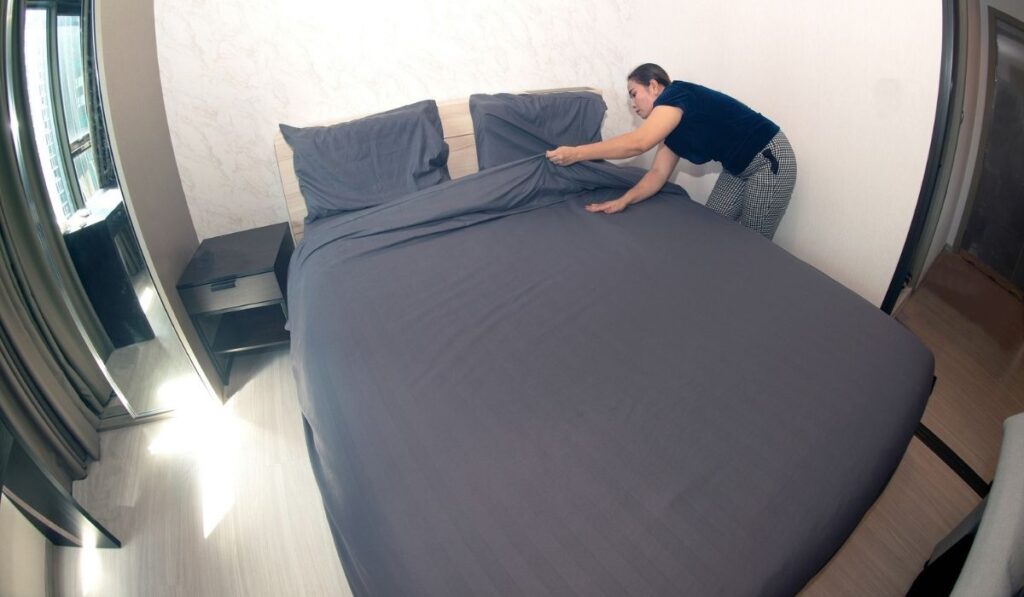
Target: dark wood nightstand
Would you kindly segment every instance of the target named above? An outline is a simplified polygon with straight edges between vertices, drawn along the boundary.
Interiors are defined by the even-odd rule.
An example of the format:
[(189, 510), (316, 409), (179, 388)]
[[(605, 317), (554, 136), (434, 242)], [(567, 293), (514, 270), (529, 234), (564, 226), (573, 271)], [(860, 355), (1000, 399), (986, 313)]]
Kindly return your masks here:
[(176, 286), (181, 298), (224, 384), (228, 384), (232, 358), (234, 354), (289, 343), (289, 334), (284, 328), (287, 316), (286, 289), (288, 265), (294, 247), (287, 222), (203, 240)]

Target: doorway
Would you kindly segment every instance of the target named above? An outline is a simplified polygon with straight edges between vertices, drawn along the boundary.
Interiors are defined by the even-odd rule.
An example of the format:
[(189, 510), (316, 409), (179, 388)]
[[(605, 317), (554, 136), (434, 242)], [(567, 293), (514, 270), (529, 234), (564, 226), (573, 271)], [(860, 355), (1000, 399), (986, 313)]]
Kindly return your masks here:
[(957, 237), (956, 247), (1019, 295), (1024, 288), (1024, 170), (1021, 166), (1021, 157), (1024, 153), (1024, 23), (1000, 11), (991, 10), (989, 18), (990, 44), (987, 100), (981, 139), (971, 192)]

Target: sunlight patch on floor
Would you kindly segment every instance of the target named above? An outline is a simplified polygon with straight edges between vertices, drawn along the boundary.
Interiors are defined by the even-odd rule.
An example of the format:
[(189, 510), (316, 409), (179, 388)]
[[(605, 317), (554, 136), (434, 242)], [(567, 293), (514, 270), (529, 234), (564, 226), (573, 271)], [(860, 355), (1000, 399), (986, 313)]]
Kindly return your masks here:
[(82, 596), (97, 595), (102, 575), (102, 570), (97, 549), (97, 538), (95, 530), (87, 527), (83, 532), (83, 543), (79, 555), (79, 576), (81, 583)]
[(155, 403), (159, 409), (167, 409), (190, 408), (190, 404), (199, 400), (208, 400), (209, 393), (195, 374), (188, 374), (169, 379), (161, 384), (156, 390)]
[(240, 422), (233, 411), (232, 404), (221, 404), (210, 398), (206, 392), (180, 391), (191, 387), (187, 382), (176, 385), (172, 384), (167, 391), (175, 405), (175, 413), (149, 445), (149, 453), (159, 456), (171, 455), (191, 458), (198, 467), (203, 518), (203, 534), (207, 539), (233, 507), (237, 492), (237, 472), (240, 448)]

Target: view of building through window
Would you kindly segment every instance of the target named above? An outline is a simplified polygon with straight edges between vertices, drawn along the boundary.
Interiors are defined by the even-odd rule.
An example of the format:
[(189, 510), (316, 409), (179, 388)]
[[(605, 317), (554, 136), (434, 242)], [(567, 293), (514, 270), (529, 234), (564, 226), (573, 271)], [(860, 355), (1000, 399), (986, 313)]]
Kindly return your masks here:
[(87, 200), (97, 191), (99, 186), (97, 177), (94, 153), (90, 138), (89, 113), (86, 101), (85, 70), (83, 66), (83, 41), (81, 27), (81, 17), (60, 15), (57, 20), (57, 32), (60, 85), (68, 136), (75, 172), (81, 188), (83, 198)]
[(51, 203), (60, 225), (76, 211), (77, 207), (67, 182), (62, 162), (51, 92), (49, 74), (49, 46), (47, 40), (48, 11), (44, 9), (29, 9), (26, 14), (25, 41), (26, 80), (36, 145)]
[[(76, 15), (57, 15), (47, 8), (32, 8), (26, 12), (25, 39), (26, 79), (36, 145), (51, 203), (62, 229), (69, 218), (99, 190), (95, 153), (91, 142), (85, 71), (83, 64), (83, 42), (80, 17)], [(51, 55), (51, 30), (56, 36), (57, 61)], [(65, 126), (58, 125), (62, 113)]]

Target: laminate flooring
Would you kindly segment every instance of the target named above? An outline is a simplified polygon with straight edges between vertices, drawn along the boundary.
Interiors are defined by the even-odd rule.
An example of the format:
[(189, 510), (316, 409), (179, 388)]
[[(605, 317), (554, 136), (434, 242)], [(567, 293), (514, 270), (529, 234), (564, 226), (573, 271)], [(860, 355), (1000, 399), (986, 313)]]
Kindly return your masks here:
[(84, 480), (74, 483), (74, 496), (124, 544), (118, 550), (55, 548), (52, 570), (58, 595), (133, 596), (219, 596), (351, 595), (337, 557), (306, 451), (290, 358), (286, 349), (236, 358), (232, 373), (233, 393), (224, 406), (204, 396), (181, 396), (173, 418), (101, 433), (102, 456)]
[(937, 382), (922, 421), (986, 481), (992, 481), (1002, 440), (1002, 422), (1008, 417), (1024, 411), (1024, 302), (958, 255), (945, 253), (936, 260), (920, 286), (897, 313), (897, 319), (917, 334), (935, 355)]
[[(125, 543), (121, 550), (55, 549), (53, 562), (54, 584), (59, 595), (186, 595), (193, 596), (349, 595), (306, 455), (289, 353), (282, 350), (237, 358), (233, 373), (234, 395), (224, 406), (186, 397), (172, 419), (102, 433), (102, 458), (73, 490), (77, 499)], [(926, 412), (925, 421), (988, 479), (995, 468), (1002, 419), (1017, 406), (1012, 397), (1016, 374), (1004, 372), (1020, 360), (1005, 330), (1016, 323), (970, 323), (972, 317), (990, 318), (991, 310), (950, 305), (949, 288), (961, 287), (944, 276), (972, 275), (955, 263), (947, 273), (930, 274), (926, 284), (904, 304), (898, 318), (915, 331), (936, 354), (939, 384)], [(936, 544), (979, 502), (978, 495), (915, 438), (888, 486), (843, 547), (800, 594), (804, 596), (903, 595)], [(984, 416), (977, 414), (979, 393), (999, 408)], [(1008, 356), (992, 356), (992, 343), (1009, 349)], [(972, 357), (947, 357), (962, 348)], [(979, 338), (990, 332), (997, 338)]]

